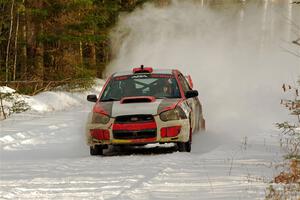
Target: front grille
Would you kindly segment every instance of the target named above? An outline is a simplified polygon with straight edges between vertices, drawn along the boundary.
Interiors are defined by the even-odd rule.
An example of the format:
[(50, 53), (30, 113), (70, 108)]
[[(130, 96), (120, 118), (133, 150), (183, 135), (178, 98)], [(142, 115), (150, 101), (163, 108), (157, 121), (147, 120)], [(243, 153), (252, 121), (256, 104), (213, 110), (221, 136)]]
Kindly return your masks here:
[(156, 128), (152, 130), (148, 130), (134, 131), (123, 131), (117, 130), (119, 131), (113, 131), (113, 137), (116, 139), (138, 139), (155, 138), (157, 134)]
[(154, 121), (154, 117), (151, 115), (123, 115), (125, 116), (120, 116), (116, 117), (115, 122), (116, 123), (121, 123), (119, 124), (126, 123), (139, 123), (148, 122), (152, 122)]
[(139, 115), (128, 115), (120, 116), (116, 117), (113, 127), (113, 137), (116, 139), (139, 139), (156, 138), (157, 134), (157, 130), (155, 121), (153, 116), (151, 115), (145, 115), (141, 114)]

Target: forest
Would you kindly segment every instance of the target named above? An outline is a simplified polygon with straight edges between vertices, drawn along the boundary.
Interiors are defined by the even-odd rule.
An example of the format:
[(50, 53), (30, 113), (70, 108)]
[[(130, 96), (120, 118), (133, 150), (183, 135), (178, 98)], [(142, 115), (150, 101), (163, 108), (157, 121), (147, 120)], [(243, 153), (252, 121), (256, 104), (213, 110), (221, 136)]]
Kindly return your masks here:
[[(9, 85), (26, 93), (32, 93), (33, 88), (42, 88), (51, 82), (59, 81), (63, 82), (69, 80), (84, 80), (95, 76), (101, 77), (106, 65), (112, 58), (110, 47), (109, 33), (111, 29), (116, 23), (119, 17), (123, 13), (133, 11), (134, 8), (143, 4), (146, 0), (40, 0), (0, 0), (0, 79), (1, 85)], [(157, 1), (157, 3), (165, 2), (167, 1)]]

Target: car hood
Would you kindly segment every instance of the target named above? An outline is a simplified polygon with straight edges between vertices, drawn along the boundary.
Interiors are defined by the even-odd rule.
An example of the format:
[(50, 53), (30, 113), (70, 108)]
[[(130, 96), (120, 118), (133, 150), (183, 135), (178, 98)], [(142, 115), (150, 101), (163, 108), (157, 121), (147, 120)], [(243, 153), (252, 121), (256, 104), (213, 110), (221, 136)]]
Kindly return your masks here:
[(152, 115), (156, 115), (160, 113), (164, 110), (170, 108), (175, 107), (181, 99), (170, 99), (164, 98), (166, 99), (156, 99), (156, 100), (152, 102), (134, 103), (121, 103), (120, 101), (104, 102), (99, 102), (95, 104), (94, 110), (101, 110), (103, 111), (112, 117), (115, 117), (125, 115), (147, 114)]

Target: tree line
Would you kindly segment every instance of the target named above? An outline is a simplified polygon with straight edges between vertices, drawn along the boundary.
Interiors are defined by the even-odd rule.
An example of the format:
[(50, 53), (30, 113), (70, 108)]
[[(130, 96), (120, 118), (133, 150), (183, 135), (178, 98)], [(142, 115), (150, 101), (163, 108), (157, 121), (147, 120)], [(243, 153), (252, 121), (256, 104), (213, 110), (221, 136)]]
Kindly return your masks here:
[(100, 78), (106, 65), (111, 59), (109, 35), (109, 31), (115, 24), (121, 12), (130, 12), (136, 7), (148, 0), (39, 0), (0, 0), (0, 81), (4, 82), (17, 81), (49, 81), (82, 78), (98, 76)]

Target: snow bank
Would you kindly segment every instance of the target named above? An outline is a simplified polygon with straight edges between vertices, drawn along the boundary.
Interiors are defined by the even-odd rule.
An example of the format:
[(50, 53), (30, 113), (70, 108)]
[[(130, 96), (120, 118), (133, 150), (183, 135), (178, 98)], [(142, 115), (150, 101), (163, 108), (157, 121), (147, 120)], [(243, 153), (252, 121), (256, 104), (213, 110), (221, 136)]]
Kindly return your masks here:
[(92, 93), (99, 94), (104, 84), (104, 80), (98, 79), (97, 79), (94, 86), (89, 90), (84, 92), (69, 92), (55, 91), (51, 91), (39, 93), (39, 94), (32, 97), (27, 96), (26, 101), (31, 107), (31, 111), (44, 112), (59, 111), (68, 109), (69, 108), (74, 106), (78, 106), (86, 102), (86, 95)]
[(15, 91), (15, 90), (6, 86), (1, 86), (0, 89), (0, 93), (4, 93), (5, 94), (10, 93), (14, 93)]
[[(15, 90), (5, 86), (0, 88), (0, 92), (5, 93), (13, 93), (13, 99), (21, 99), (25, 101), (30, 107), (30, 112), (37, 112), (41, 113), (48, 112), (65, 110), (71, 107), (82, 105), (86, 102), (86, 98), (87, 94), (95, 93), (93, 94), (99, 94), (104, 84), (104, 80), (96, 79), (94, 86), (90, 90), (82, 92), (72, 92), (56, 91), (52, 91), (42, 92), (34, 96), (30, 96), (17, 94)], [(4, 105), (7, 107), (11, 106), (11, 103), (7, 101), (3, 101)]]
[(71, 93), (63, 92), (45, 92), (30, 98), (27, 98), (26, 102), (31, 106), (31, 110), (39, 112), (46, 112), (58, 110), (63, 110), (72, 106), (76, 106), (81, 104), (81, 98), (79, 97), (80, 98), (76, 97), (82, 95), (75, 95)]

